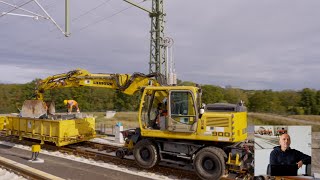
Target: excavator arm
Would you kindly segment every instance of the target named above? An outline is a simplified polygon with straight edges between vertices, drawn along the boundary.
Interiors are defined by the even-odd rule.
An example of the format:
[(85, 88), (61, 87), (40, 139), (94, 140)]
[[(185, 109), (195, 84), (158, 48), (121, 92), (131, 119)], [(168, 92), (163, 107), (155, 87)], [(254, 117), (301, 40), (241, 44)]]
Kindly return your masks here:
[(43, 101), (44, 97), (44, 93), (46, 90), (62, 88), (87, 86), (92, 87), (98, 87), (115, 89), (120, 91), (126, 94), (132, 95), (142, 87), (147, 86), (160, 86), (165, 85), (166, 80), (164, 76), (158, 73), (154, 73), (146, 75), (142, 73), (135, 73), (131, 75), (127, 74), (106, 74), (102, 73), (96, 74), (90, 73), (89, 71), (82, 69), (75, 69), (77, 70), (70, 71), (66, 73), (54, 75), (47, 78), (39, 81), (36, 88), (35, 93), (36, 100), (26, 100), (24, 103), (20, 112), (20, 116), (25, 117), (39, 118), (40, 117), (48, 112), (52, 114), (56, 111), (52, 108), (55, 105), (48, 105)]
[(146, 75), (142, 73), (133, 73), (132, 75), (126, 74), (107, 74), (101, 73), (97, 74), (93, 74), (86, 70), (82, 69), (78, 69), (76, 70), (70, 71), (66, 73), (54, 75), (40, 81), (37, 86), (36, 91), (36, 98), (43, 101), (43, 94), (46, 90), (59, 88), (76, 87), (86, 86), (95, 87), (99, 87), (115, 89), (121, 91), (126, 94), (132, 95), (133, 94), (142, 87), (147, 85), (158, 86), (165, 85), (165, 78), (162, 74), (154, 73)]

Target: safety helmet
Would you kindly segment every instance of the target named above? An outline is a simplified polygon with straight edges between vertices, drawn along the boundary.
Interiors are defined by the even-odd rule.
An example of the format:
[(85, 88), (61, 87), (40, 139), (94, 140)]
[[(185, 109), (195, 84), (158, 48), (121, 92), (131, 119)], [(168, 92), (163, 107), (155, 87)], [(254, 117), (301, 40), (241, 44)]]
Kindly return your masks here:
[(69, 100), (64, 100), (64, 104), (66, 105), (68, 101)]

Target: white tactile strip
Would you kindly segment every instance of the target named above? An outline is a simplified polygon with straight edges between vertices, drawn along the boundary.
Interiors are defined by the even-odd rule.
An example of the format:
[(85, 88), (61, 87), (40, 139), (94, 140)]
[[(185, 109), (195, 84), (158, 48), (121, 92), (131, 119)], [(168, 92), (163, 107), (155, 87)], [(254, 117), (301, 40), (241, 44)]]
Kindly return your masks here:
[(3, 180), (25, 180), (27, 179), (23, 177), (16, 174), (12, 172), (10, 172), (5, 169), (0, 168), (0, 179)]
[[(43, 154), (71, 160), (96, 166), (109, 169), (123, 172), (129, 174), (131, 174), (148, 178), (160, 180), (173, 180), (180, 179), (177, 177), (160, 175), (142, 170), (138, 170), (134, 168), (127, 169), (126, 167), (122, 167), (111, 163), (106, 163), (102, 161), (96, 161), (92, 159), (86, 159), (82, 157), (78, 157), (73, 155), (68, 155), (67, 153), (63, 153), (55, 151), (40, 150), (40, 157), (42, 153)], [(0, 144), (8, 146), (26, 150), (31, 152), (31, 147), (18, 144), (10, 143), (11, 142), (0, 141)], [(44, 158), (44, 162), (45, 164), (45, 160)]]

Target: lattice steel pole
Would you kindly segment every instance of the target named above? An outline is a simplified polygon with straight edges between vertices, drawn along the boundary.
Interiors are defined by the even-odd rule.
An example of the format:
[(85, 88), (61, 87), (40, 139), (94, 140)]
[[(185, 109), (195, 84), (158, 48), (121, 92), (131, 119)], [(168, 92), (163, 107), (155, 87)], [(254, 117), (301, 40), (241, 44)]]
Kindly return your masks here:
[(153, 0), (152, 3), (152, 14), (150, 14), (151, 20), (151, 25), (150, 54), (149, 71), (150, 73), (157, 72), (162, 74), (165, 75), (167, 74), (166, 65), (166, 58), (164, 42), (164, 17), (163, 0)]
[(149, 73), (153, 73), (155, 72), (163, 74), (165, 76), (167, 75), (166, 62), (166, 58), (164, 38), (164, 15), (163, 0), (152, 0), (152, 10), (150, 11), (139, 5), (132, 2), (128, 0), (124, 0), (124, 1), (145, 11), (148, 12), (151, 19), (151, 27), (150, 36), (151, 34), (150, 43), (150, 52), (149, 69)]

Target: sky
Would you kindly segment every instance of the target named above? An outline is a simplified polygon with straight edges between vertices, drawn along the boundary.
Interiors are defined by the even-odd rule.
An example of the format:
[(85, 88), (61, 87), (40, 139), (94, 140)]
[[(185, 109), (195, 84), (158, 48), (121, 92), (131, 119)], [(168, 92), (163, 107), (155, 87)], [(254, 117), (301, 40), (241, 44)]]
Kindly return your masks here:
[[(173, 54), (177, 76), (181, 80), (224, 87), (229, 86), (244, 89), (300, 90), (306, 88), (320, 89), (318, 74), (320, 70), (320, 0), (230, 0), (226, 1), (218, 0), (164, 0), (165, 20), (165, 35), (174, 39)], [(24, 0), (0, 0), (0, 9), (0, 83), (26, 83), (38, 78), (42, 78), (80, 68), (86, 69), (93, 73), (128, 73), (139, 72), (148, 73), (150, 45), (150, 19), (147, 13), (121, 0), (108, 0), (70, 1), (71, 29), (71, 37), (66, 37), (49, 21), (41, 18), (37, 20), (27, 17), (7, 15), (1, 16), (2, 12), (6, 12), (14, 9), (1, 1), (19, 5), (27, 3), (23, 8), (45, 15), (34, 1)], [(39, 2), (57, 23), (64, 28), (64, 0), (57, 1), (39, 0)], [(151, 0), (142, 1), (131, 0), (151, 10)], [(25, 13), (19, 10), (15, 10), (11, 13)]]

